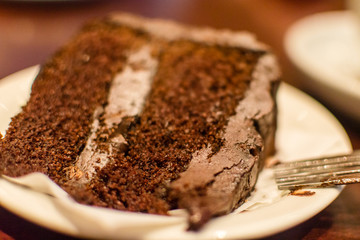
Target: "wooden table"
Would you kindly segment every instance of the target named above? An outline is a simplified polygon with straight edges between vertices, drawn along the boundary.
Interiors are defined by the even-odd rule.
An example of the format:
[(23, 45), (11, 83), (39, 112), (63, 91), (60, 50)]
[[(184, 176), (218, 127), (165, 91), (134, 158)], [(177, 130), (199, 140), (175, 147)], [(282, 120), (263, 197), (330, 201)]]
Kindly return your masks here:
[[(280, 61), (283, 71), (283, 80), (297, 87), (306, 91), (298, 74), (284, 53), (283, 44), (284, 33), (293, 22), (307, 15), (323, 11), (343, 9), (345, 4), (340, 0), (318, 0), (314, 1), (296, 0), (174, 0), (136, 0), (122, 0), (120, 1), (67, 1), (55, 3), (29, 3), (18, 1), (0, 1), (0, 79), (12, 73), (27, 67), (43, 62), (48, 57), (60, 46), (66, 42), (87, 19), (101, 16), (114, 11), (127, 11), (151, 17), (159, 17), (177, 20), (188, 24), (207, 25), (219, 28), (228, 28), (238, 30), (248, 30), (256, 33), (259, 39), (272, 46)], [(353, 185), (347, 187), (333, 203), (318, 215), (294, 228), (270, 237), (270, 239), (360, 239), (360, 211), (358, 207), (360, 203), (360, 185)], [(18, 217), (0, 207), (0, 239), (72, 239), (71, 237), (65, 236), (37, 226)], [(359, 124), (333, 111), (345, 128), (348, 133), (354, 148), (360, 148), (360, 129)]]

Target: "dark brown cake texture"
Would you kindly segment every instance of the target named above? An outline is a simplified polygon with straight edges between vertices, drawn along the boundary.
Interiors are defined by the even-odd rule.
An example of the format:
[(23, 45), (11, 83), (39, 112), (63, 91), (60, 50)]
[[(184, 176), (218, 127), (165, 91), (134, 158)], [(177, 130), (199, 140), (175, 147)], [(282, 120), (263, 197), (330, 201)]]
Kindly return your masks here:
[(43, 172), (81, 203), (123, 210), (166, 215), (170, 209), (183, 208), (189, 212), (190, 228), (197, 229), (213, 217), (229, 213), (240, 205), (253, 189), (258, 175), (266, 158), (274, 153), (274, 138), (276, 127), (276, 109), (275, 96), (279, 80), (279, 71), (275, 58), (265, 45), (258, 43), (250, 33), (190, 27), (167, 21), (143, 18), (126, 14), (119, 14), (88, 23), (75, 37), (43, 65), (33, 84), (29, 101), (12, 120), (6, 134), (0, 141), (0, 164), (1, 174), (15, 177), (34, 172)]

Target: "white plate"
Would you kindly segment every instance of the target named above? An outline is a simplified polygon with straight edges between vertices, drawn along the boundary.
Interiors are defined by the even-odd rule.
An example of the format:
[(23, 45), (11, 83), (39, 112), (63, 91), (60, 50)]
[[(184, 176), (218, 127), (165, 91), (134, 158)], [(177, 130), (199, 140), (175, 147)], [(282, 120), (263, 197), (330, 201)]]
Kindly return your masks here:
[[(246, 203), (231, 214), (211, 220), (202, 230), (196, 233), (186, 231), (186, 219), (183, 215), (181, 210), (174, 211), (171, 217), (137, 213), (129, 213), (107, 209), (86, 206), (75, 203), (58, 187), (47, 180), (46, 176), (36, 174), (28, 176), (32, 185), (45, 184), (47, 189), (41, 191), (51, 192), (54, 197), (30, 189), (0, 178), (0, 204), (14, 213), (42, 226), (74, 236), (89, 238), (112, 238), (171, 239), (215, 239), (238, 238), (256, 238), (268, 236), (290, 228), (310, 218), (324, 209), (341, 193), (341, 187), (312, 190), (317, 193), (309, 197), (299, 197), (288, 195), (287, 192), (277, 190), (272, 174), (272, 169), (266, 169), (261, 174), (255, 190)], [(325, 108), (303, 93), (286, 84), (282, 84), (278, 93), (279, 116), (279, 124), (277, 139), (278, 158), (288, 162), (296, 159), (341, 153), (347, 153), (351, 151), (351, 145), (347, 136), (341, 125)], [(10, 117), (20, 110), (20, 106), (27, 100), (31, 83), (39, 68), (32, 67), (9, 76), (0, 82), (0, 127), (2, 134), (7, 127)]]
[(290, 59), (306, 77), (304, 82), (309, 90), (338, 110), (355, 119), (360, 120), (360, 112), (358, 107), (360, 104), (360, 29), (356, 18), (351, 12), (345, 11), (335, 11), (315, 14), (304, 18), (295, 23), (286, 33), (284, 42), (286, 52)]

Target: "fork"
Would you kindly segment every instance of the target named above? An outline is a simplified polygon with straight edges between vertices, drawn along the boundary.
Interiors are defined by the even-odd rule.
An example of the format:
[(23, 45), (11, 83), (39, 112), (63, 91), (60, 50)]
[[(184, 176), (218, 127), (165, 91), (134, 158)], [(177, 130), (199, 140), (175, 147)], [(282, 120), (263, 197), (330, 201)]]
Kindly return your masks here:
[(314, 188), (327, 187), (337, 185), (343, 185), (356, 183), (360, 183), (360, 150), (358, 150), (348, 155), (335, 156), (305, 160), (277, 164), (274, 169), (275, 180), (279, 190), (295, 190), (303, 188)]

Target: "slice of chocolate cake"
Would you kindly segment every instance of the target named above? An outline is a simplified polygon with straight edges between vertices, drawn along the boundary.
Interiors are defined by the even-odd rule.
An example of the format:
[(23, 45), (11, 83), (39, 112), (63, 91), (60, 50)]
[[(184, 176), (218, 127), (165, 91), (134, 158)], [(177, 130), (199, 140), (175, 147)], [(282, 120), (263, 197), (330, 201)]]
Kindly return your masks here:
[(5, 136), (0, 141), (0, 173), (15, 177), (34, 172), (41, 172), (47, 175), (79, 202), (92, 205), (145, 213), (166, 214), (171, 209), (184, 207), (190, 214), (190, 227), (196, 229), (213, 217), (228, 213), (240, 205), (253, 189), (259, 172), (268, 156), (273, 154), (276, 123), (276, 109), (275, 96), (279, 80), (279, 70), (275, 59), (267, 47), (260, 43), (249, 33), (189, 27), (167, 21), (146, 19), (128, 14), (118, 14), (88, 24), (66, 45), (44, 64), (33, 84), (30, 99), (19, 114), (13, 118)]

